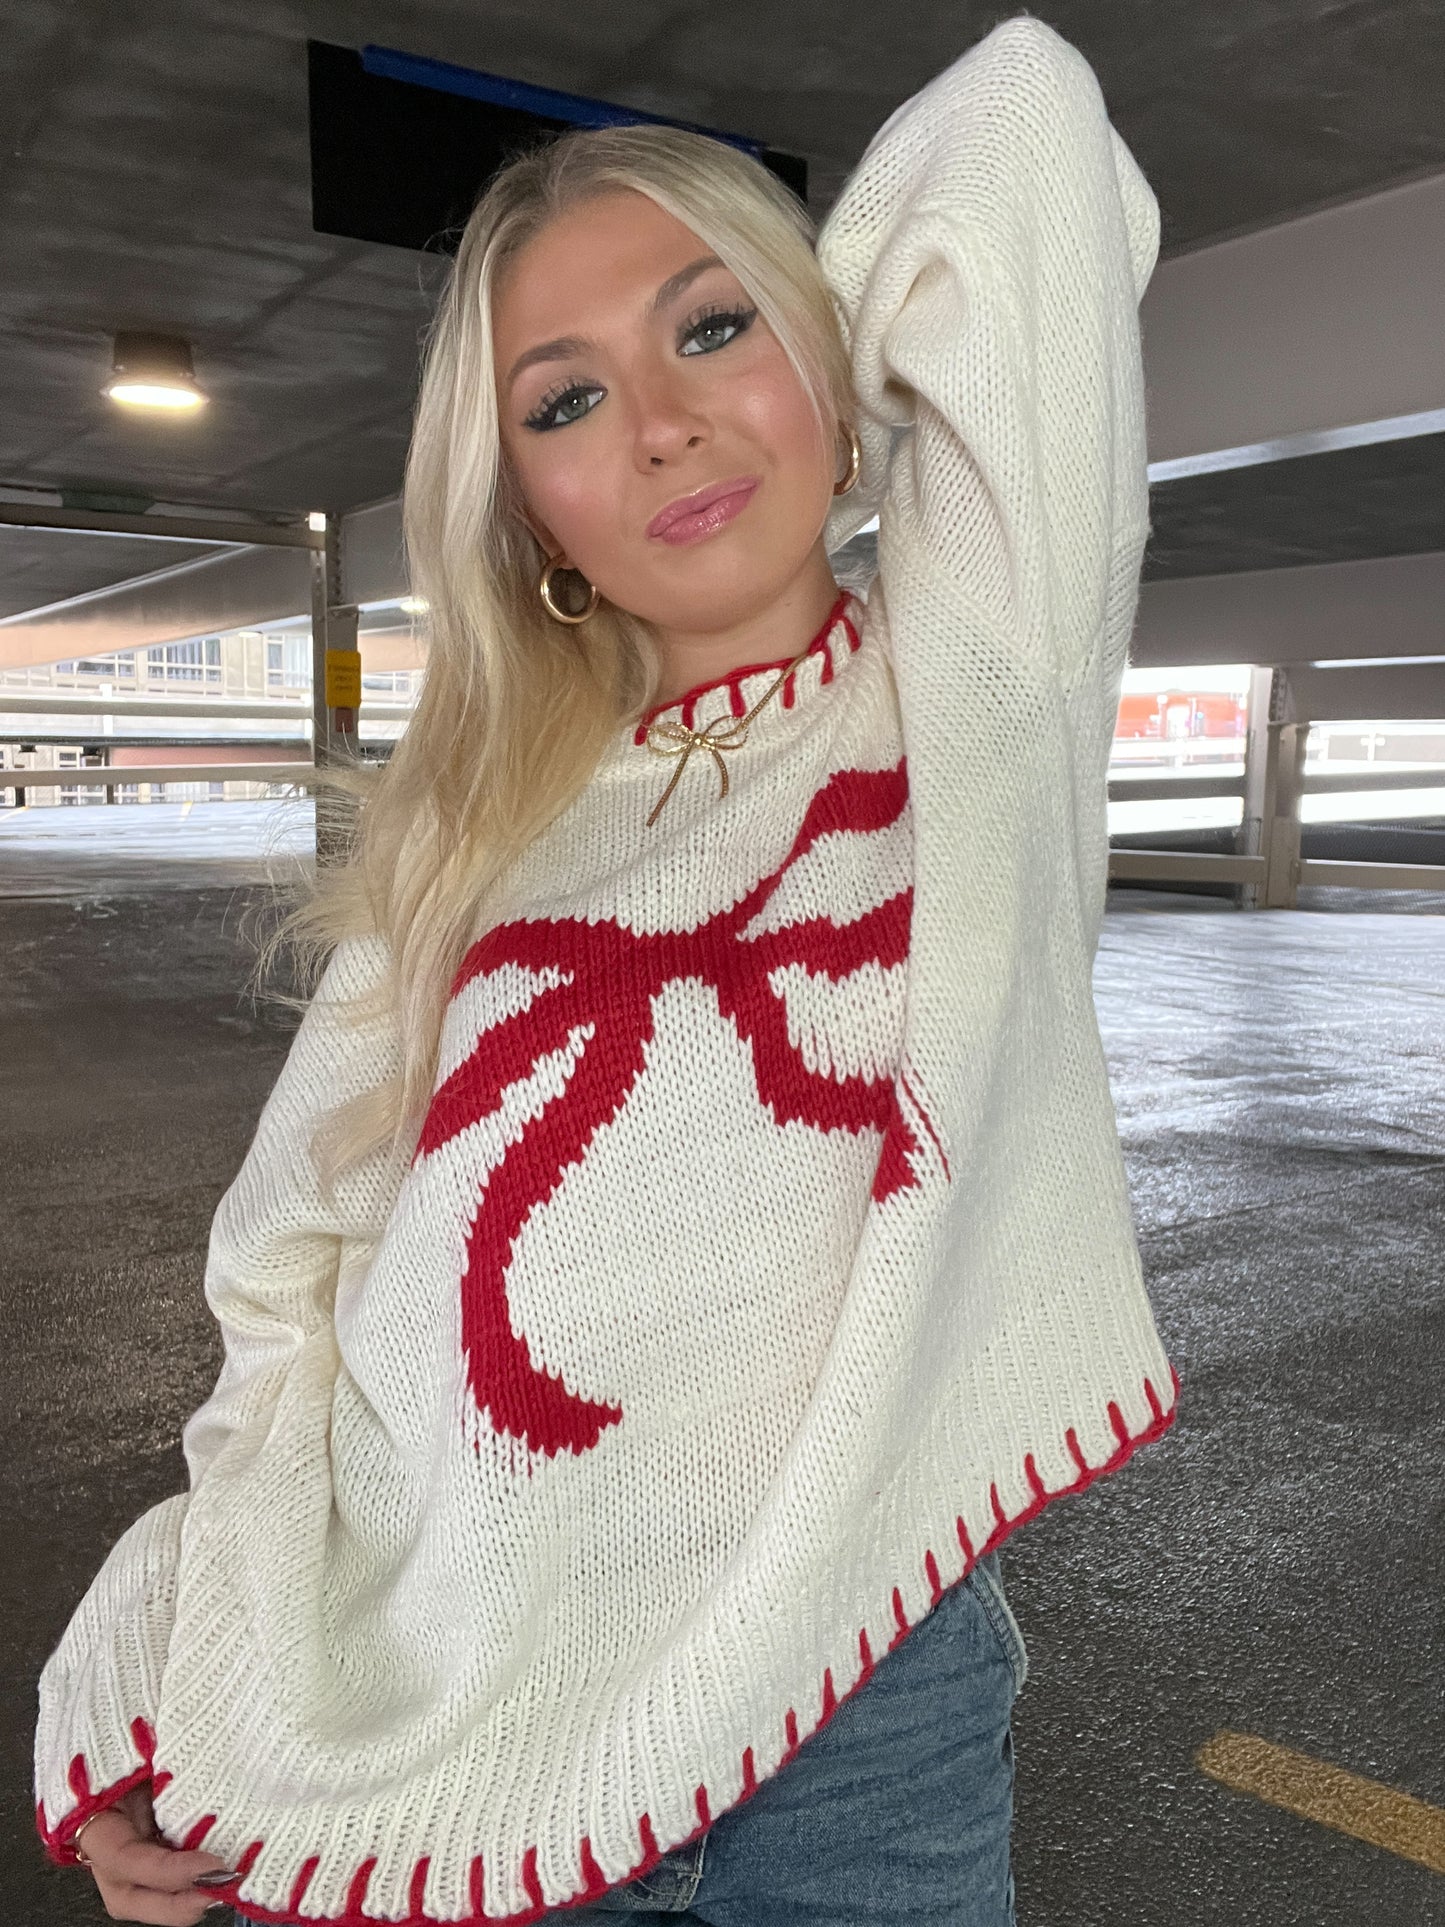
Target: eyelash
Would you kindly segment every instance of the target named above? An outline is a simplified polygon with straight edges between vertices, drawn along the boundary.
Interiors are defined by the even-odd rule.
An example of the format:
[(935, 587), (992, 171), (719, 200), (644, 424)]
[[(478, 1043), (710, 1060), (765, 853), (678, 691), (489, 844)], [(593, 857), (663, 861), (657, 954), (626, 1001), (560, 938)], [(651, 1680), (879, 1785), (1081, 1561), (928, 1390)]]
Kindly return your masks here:
[[(690, 318), (683, 328), (681, 341), (685, 342), (710, 323), (734, 323), (734, 333), (727, 338), (729, 342), (745, 332), (756, 317), (756, 308), (732, 307), (718, 303), (704, 309)], [(728, 342), (722, 342), (718, 346), (727, 346)], [(701, 352), (717, 352), (713, 349)]]
[[(679, 339), (679, 353), (683, 353), (683, 345), (708, 325), (732, 324), (733, 332), (713, 349), (699, 349), (697, 353), (714, 353), (745, 333), (756, 318), (757, 309), (714, 304), (690, 317), (683, 325)], [(575, 395), (603, 395), (606, 391), (596, 384), (568, 382), (544, 395), (532, 413), (524, 418), (524, 426), (542, 433), (565, 426), (567, 422), (550, 419), (561, 404)], [(586, 417), (575, 416), (570, 419), (576, 421)]]

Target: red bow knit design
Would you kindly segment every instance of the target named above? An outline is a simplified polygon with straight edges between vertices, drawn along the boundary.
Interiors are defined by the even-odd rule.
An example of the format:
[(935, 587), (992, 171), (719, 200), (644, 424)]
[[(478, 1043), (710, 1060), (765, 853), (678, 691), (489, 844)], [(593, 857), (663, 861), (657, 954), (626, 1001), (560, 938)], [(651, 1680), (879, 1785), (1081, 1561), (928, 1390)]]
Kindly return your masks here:
[(468, 1237), (462, 1292), (462, 1334), (472, 1395), (495, 1427), (543, 1454), (587, 1451), (622, 1414), (621, 1407), (576, 1396), (555, 1373), (538, 1369), (509, 1315), (505, 1278), (516, 1240), (533, 1210), (550, 1198), (569, 1164), (580, 1163), (598, 1126), (616, 1117), (642, 1071), (654, 1024), (654, 999), (673, 980), (701, 981), (715, 989), (720, 1010), (750, 1045), (758, 1097), (779, 1124), (797, 1120), (825, 1131), (875, 1129), (884, 1134), (871, 1194), (877, 1201), (918, 1182), (910, 1161), (919, 1141), (898, 1104), (894, 1079), (813, 1072), (789, 1041), (785, 1005), (767, 982), (770, 972), (792, 963), (836, 981), (872, 961), (886, 969), (907, 960), (912, 899), (909, 887), (842, 927), (821, 915), (751, 939), (741, 936), (791, 866), (825, 833), (878, 831), (899, 819), (908, 795), (905, 761), (890, 770), (837, 772), (811, 800), (786, 859), (735, 904), (690, 930), (640, 934), (609, 920), (523, 919), (498, 925), (469, 948), (451, 988), (453, 998), (476, 975), (511, 963), (532, 971), (561, 970), (562, 981), (539, 992), (527, 1008), (490, 1027), (432, 1097), (413, 1163), (496, 1110), (508, 1085), (530, 1075), (540, 1058), (584, 1042), (566, 1089), (526, 1126), (489, 1177)]

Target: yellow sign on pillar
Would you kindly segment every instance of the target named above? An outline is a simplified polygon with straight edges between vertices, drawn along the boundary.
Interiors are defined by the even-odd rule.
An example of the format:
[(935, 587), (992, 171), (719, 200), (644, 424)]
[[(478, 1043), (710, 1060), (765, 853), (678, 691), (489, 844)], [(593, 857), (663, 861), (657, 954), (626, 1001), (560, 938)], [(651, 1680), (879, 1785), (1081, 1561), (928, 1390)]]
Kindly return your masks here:
[(325, 656), (325, 695), (328, 708), (359, 708), (361, 701), (361, 656), (358, 650), (327, 649)]

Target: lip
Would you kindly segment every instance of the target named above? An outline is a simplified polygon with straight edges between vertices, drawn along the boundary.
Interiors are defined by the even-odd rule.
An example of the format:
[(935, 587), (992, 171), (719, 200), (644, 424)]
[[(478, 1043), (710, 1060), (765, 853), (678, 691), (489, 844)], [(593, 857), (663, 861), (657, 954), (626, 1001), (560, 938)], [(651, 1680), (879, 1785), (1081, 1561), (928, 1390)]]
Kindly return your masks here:
[[(651, 538), (684, 540), (722, 526), (740, 512), (760, 484), (760, 477), (740, 476), (707, 486), (668, 504), (655, 515), (647, 526), (646, 534)], [(717, 508), (721, 512), (708, 516), (707, 511)]]

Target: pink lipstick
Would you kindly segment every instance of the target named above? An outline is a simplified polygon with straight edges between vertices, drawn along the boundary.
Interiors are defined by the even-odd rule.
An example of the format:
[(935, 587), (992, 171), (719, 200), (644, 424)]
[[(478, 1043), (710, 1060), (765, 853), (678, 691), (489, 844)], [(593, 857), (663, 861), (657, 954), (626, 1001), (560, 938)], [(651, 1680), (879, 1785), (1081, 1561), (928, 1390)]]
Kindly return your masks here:
[(713, 484), (671, 502), (655, 515), (647, 528), (647, 535), (675, 545), (687, 544), (702, 539), (728, 524), (745, 508), (758, 487), (760, 478), (744, 476)]

